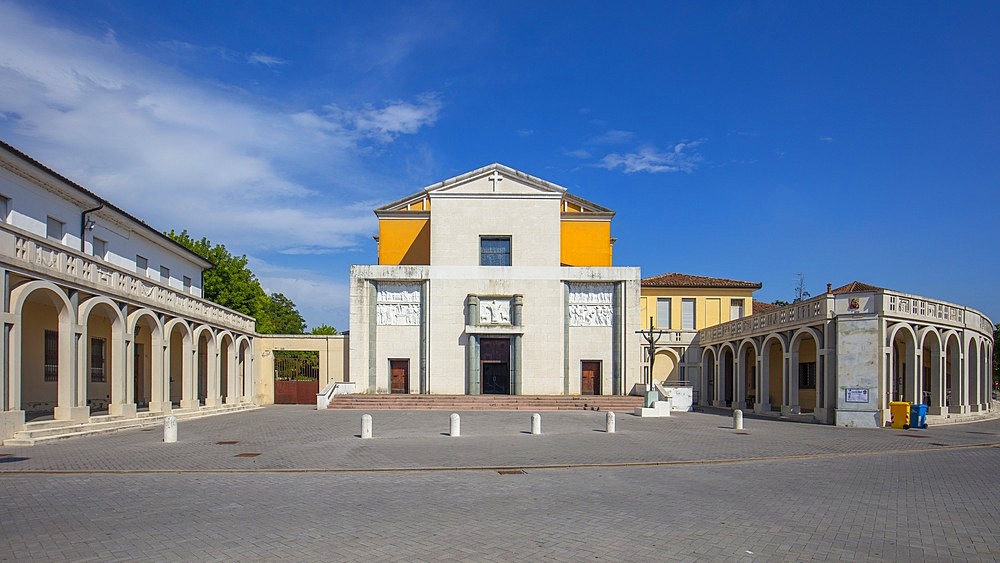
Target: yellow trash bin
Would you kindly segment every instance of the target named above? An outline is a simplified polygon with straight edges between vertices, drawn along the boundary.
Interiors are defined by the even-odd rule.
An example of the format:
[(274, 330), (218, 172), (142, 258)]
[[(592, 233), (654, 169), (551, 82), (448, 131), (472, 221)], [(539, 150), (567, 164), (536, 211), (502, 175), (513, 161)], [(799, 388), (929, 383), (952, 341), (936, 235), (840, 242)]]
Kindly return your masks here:
[(890, 402), (890, 414), (891, 418), (890, 422), (892, 429), (908, 429), (910, 425), (910, 410), (911, 404), (908, 402), (893, 401), (895, 402)]

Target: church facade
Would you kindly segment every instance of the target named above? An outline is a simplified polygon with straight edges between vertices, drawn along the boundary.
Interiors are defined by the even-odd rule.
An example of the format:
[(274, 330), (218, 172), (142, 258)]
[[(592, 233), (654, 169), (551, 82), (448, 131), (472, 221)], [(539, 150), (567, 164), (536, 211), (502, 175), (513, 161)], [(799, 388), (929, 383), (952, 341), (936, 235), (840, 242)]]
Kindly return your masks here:
[(350, 378), (360, 392), (385, 393), (550, 395), (626, 394), (640, 381), (640, 268), (612, 266), (611, 210), (570, 194), (565, 188), (496, 163), (427, 187), (417, 193), (375, 210), (379, 220), (378, 265), (352, 265), (350, 277)]

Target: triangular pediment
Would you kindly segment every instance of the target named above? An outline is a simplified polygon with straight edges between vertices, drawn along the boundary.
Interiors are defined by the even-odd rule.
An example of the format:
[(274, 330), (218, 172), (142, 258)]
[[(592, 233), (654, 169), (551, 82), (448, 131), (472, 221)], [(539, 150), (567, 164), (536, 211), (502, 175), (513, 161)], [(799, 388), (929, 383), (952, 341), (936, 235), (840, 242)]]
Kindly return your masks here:
[(409, 212), (430, 210), (432, 198), (470, 197), (475, 198), (529, 198), (562, 199), (564, 211), (607, 214), (610, 210), (568, 193), (566, 188), (498, 163), (494, 163), (489, 165), (442, 181), (425, 187), (422, 191), (379, 208), (375, 210), (377, 214), (388, 212)]

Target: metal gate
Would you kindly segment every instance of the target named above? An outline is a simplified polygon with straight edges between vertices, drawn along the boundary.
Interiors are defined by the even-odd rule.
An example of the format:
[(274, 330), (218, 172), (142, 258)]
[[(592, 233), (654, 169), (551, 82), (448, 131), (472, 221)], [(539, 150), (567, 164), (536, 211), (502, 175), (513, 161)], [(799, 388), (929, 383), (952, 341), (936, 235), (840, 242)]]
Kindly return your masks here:
[(319, 375), (318, 356), (307, 352), (286, 352), (280, 355), (276, 351), (274, 362), (274, 404), (315, 404), (319, 388), (318, 383)]

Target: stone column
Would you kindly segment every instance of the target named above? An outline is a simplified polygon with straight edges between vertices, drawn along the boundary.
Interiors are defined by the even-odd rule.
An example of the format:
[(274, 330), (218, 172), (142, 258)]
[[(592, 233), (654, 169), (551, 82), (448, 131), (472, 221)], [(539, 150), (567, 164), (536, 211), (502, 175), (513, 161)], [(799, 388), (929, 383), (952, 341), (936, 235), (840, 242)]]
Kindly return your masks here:
[[(523, 342), (521, 334), (516, 334), (511, 337), (511, 356), (512, 384), (512, 394), (519, 395), (523, 394), (522, 349)], [(522, 323), (523, 303), (523, 295), (514, 295), (512, 299), (511, 308), (511, 322), (513, 326), (521, 327)]]
[(479, 395), (479, 356), (477, 348), (477, 336), (468, 333), (466, 347), (466, 394), (471, 395)]
[(733, 409), (746, 409), (746, 374), (745, 357), (739, 350), (734, 356), (735, 369), (734, 380), (735, 390), (733, 398)]
[(420, 341), (419, 350), (419, 394), (430, 394), (429, 376), (427, 365), (428, 338), (429, 306), (428, 308), (429, 294), (429, 280), (425, 280), (421, 283), (420, 300), (420, 314), (419, 337)]

